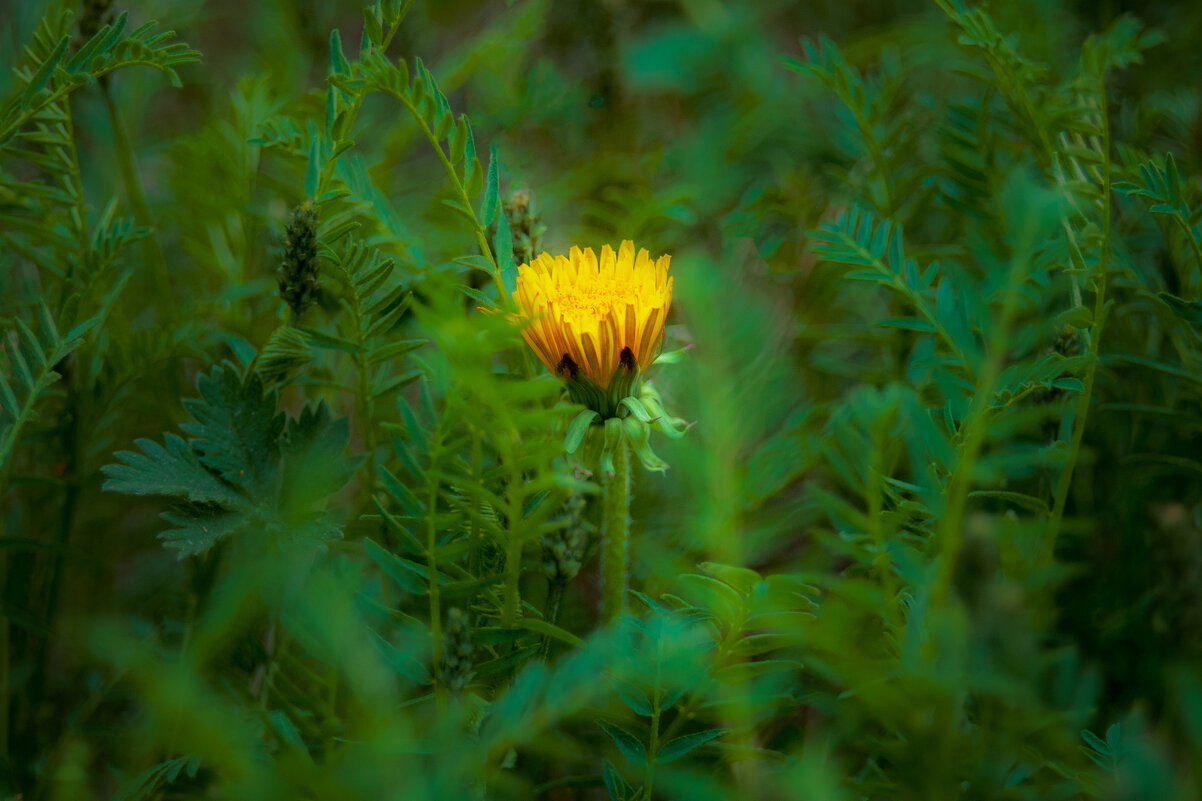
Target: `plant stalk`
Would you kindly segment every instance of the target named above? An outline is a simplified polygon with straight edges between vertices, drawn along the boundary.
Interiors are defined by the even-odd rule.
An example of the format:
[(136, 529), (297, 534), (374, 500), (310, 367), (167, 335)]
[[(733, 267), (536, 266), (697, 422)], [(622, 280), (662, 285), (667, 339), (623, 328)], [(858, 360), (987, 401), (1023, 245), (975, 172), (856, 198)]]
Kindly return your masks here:
[[(550, 624), (557, 626), (560, 607), (566, 584), (564, 580), (556, 578), (549, 582), (544, 618)], [(551, 646), (552, 639), (549, 635), (544, 637), (540, 653), (540, 659), (546, 662)]]
[(150, 228), (152, 232), (142, 240), (143, 255), (154, 276), (163, 310), (167, 319), (172, 316), (175, 304), (169, 273), (137, 169), (132, 147), (118, 112), (107, 82), (101, 81), (101, 89), (111, 126), (118, 165), (134, 217), (138, 224)]
[(442, 663), (441, 605), (437, 556), (437, 530), (435, 522), (437, 510), (438, 486), (439, 482), (436, 477), (431, 476), (428, 481), (427, 548), (427, 558), (429, 581), (429, 606), (431, 641), (431, 662), (434, 675), (434, 689), (437, 709), (440, 714), (446, 709), (446, 690), (439, 675)]
[(1099, 355), (1101, 336), (1107, 311), (1106, 299), (1109, 275), (1112, 177), (1110, 153), (1111, 139), (1106, 96), (1104, 85), (1100, 93), (1104, 159), (1103, 170), (1102, 203), (1103, 227), (1101, 248), (1095, 283), (1095, 300), (1093, 314), (1093, 324), (1088, 340), (1090, 358), (1085, 368), (1081, 390), (1076, 400), (1070, 449), (1059, 477), (1051, 513), (1039, 553), (1039, 566), (1049, 565), (1053, 559), (1073, 474), (1077, 462), (1087, 420)]
[(603, 482), (604, 492), (602, 550), (602, 622), (607, 624), (612, 622), (624, 611), (628, 579), (627, 572), (630, 518), (629, 513), (631, 481), (629, 459), (629, 447), (623, 438), (614, 454), (614, 475)]

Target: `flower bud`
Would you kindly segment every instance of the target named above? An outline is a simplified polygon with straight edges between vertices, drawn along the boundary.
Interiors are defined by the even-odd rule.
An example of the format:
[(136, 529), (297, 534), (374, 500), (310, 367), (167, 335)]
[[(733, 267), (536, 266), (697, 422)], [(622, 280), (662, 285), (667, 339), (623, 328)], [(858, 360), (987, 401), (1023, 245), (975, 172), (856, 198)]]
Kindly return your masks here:
[(298, 318), (315, 301), (319, 291), (317, 241), (318, 216), (312, 201), (307, 201), (295, 210), (286, 230), (283, 245), (283, 258), (278, 271), (278, 284), (281, 298), (287, 303), (294, 316)]
[(445, 627), (442, 638), (442, 657), (438, 672), (438, 679), (450, 689), (457, 691), (467, 686), (475, 675), (472, 669), (472, 645), (470, 622), (467, 614), (457, 607), (452, 607), (446, 612)]
[(584, 519), (584, 511), (587, 505), (587, 499), (579, 493), (574, 493), (565, 501), (562, 515), (563, 527), (546, 534), (541, 538), (543, 571), (550, 581), (566, 582), (578, 575), (581, 566), (590, 525)]

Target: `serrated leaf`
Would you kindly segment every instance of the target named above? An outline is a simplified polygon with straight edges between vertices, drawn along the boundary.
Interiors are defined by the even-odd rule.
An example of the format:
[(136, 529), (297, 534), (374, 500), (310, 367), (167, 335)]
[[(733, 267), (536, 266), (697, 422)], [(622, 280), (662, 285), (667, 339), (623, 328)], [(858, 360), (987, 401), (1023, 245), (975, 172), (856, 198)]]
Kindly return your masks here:
[(244, 381), (233, 368), (217, 366), (207, 376), (202, 374), (197, 381), (201, 397), (184, 401), (185, 406), (197, 422), (182, 424), (180, 428), (194, 437), (192, 444), (204, 465), (218, 472), (223, 479), (245, 490), (258, 501), (273, 504), (276, 498), (279, 458), (279, 438), (285, 424), (285, 415), (276, 412), (276, 391), (265, 392), (261, 378), (252, 372)]
[(182, 559), (206, 552), (219, 540), (232, 534), (247, 522), (245, 515), (237, 512), (200, 507), (195, 509), (184, 509), (165, 512), (159, 516), (173, 524), (174, 528), (166, 530), (158, 535), (166, 548), (178, 550), (178, 558)]
[(183, 498), (198, 503), (216, 503), (231, 508), (243, 505), (245, 501), (234, 489), (220, 480), (205, 468), (197, 455), (180, 436), (169, 433), (165, 435), (165, 446), (148, 439), (135, 440), (143, 453), (120, 451), (114, 454), (122, 463), (106, 465), (100, 469), (108, 478), (102, 486), (103, 490), (142, 496), (156, 495)]
[(314, 405), (306, 405), (298, 418), (289, 419), (281, 451), (281, 489), (279, 506), (286, 519), (305, 513), (318, 503), (339, 490), (348, 482), (367, 455), (347, 456), (346, 451), (349, 435), (349, 422), (347, 418), (331, 419), (329, 409), (323, 400)]

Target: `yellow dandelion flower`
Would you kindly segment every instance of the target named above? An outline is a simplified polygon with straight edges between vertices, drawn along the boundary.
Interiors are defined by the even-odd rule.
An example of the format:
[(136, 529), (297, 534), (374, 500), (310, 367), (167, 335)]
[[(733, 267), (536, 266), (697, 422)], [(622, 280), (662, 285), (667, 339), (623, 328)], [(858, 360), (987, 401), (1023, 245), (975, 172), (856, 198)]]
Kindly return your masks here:
[(602, 248), (599, 258), (591, 248), (572, 247), (567, 256), (544, 254), (519, 267), (514, 298), (525, 320), (524, 339), (549, 369), (574, 383), (583, 375), (600, 388), (611, 387), (617, 377), (624, 391), (631, 390), (630, 381), (622, 382), (619, 373), (631, 373), (650, 365), (658, 351), (672, 295), (672, 278), (668, 276), (670, 256), (666, 254), (653, 261), (645, 248), (636, 253), (632, 241), (623, 241), (616, 253), (608, 244)]

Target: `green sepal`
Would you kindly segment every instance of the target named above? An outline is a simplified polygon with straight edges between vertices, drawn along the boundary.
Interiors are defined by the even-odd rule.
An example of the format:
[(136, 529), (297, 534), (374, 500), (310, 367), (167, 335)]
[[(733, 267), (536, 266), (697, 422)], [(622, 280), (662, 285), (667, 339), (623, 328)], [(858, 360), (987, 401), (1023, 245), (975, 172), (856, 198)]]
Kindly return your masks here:
[(608, 410), (602, 414), (608, 417), (616, 415), (622, 401), (638, 394), (641, 384), (641, 369), (637, 361), (631, 356), (633, 367), (629, 369), (620, 364), (611, 379), (607, 392)]
[(623, 429), (622, 421), (612, 417), (605, 420), (604, 429), (604, 444), (600, 459), (600, 465), (603, 471), (611, 478), (615, 475), (614, 456), (615, 449), (620, 446)]
[(563, 444), (564, 451), (570, 454), (575, 453), (593, 422), (600, 415), (594, 409), (585, 409), (578, 414), (569, 425)]
[(633, 450), (646, 470), (665, 472), (669, 465), (658, 457), (651, 448), (649, 442), (649, 425), (633, 416), (622, 419), (622, 424), (631, 443)]
[(605, 391), (595, 382), (590, 378), (581, 372), (566, 379), (566, 384), (572, 401), (596, 412), (603, 417), (608, 417), (608, 405)]
[(620, 410), (624, 408), (635, 418), (644, 423), (652, 423), (656, 419), (639, 399), (633, 396), (629, 396), (622, 399), (618, 405)]
[(690, 350), (692, 346), (686, 346), (686, 347), (670, 351), (661, 352), (652, 363), (652, 365), (667, 364), (675, 364), (683, 360), (685, 354)]
[(692, 424), (667, 414), (663, 407), (659, 394), (650, 384), (645, 384), (640, 399), (642, 404), (650, 416), (652, 425), (671, 439), (681, 439)]

